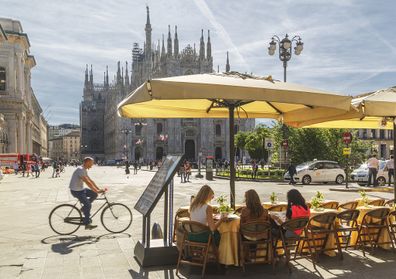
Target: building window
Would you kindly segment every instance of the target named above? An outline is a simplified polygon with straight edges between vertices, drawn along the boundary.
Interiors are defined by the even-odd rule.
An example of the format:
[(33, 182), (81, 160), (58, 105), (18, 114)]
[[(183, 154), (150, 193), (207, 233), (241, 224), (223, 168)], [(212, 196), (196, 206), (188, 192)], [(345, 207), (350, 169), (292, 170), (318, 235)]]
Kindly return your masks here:
[(0, 91), (5, 91), (6, 89), (6, 71), (4, 67), (0, 67)]
[(376, 130), (375, 129), (371, 129), (371, 138), (376, 138)]
[(221, 136), (221, 125), (220, 124), (216, 124), (215, 129), (216, 136)]
[(157, 135), (158, 135), (162, 134), (163, 130), (163, 126), (162, 123), (157, 123)]
[(135, 125), (135, 135), (140, 136), (141, 136), (142, 132), (142, 129), (143, 125)]
[(385, 139), (385, 131), (384, 130), (380, 130), (380, 139), (383, 139), (381, 140)]
[(234, 125), (234, 133), (237, 134), (239, 130), (239, 126), (238, 125)]

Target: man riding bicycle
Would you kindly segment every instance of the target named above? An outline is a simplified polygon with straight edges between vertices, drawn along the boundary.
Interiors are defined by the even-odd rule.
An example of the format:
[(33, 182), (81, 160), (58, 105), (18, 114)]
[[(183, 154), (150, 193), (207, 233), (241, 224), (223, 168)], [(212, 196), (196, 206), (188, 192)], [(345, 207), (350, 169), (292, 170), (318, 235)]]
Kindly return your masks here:
[[(91, 205), (93, 201), (97, 198), (98, 194), (106, 192), (99, 188), (92, 179), (90, 179), (86, 171), (91, 168), (94, 163), (94, 159), (90, 157), (86, 157), (83, 161), (83, 165), (78, 167), (74, 172), (71, 179), (69, 187), (72, 195), (76, 198), (83, 204), (82, 211), (84, 215), (83, 224), (85, 225), (85, 229), (93, 229), (97, 227), (97, 225), (92, 225), (90, 221), (90, 215)], [(84, 188), (84, 182), (90, 188)]]

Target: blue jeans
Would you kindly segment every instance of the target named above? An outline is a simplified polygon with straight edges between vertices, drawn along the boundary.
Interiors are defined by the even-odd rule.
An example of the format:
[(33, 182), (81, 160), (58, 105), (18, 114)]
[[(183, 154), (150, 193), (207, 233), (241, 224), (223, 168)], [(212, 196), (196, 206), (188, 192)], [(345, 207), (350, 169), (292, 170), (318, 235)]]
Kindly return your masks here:
[(90, 189), (86, 188), (81, 191), (75, 191), (71, 190), (71, 192), (72, 196), (78, 199), (83, 205), (82, 209), (84, 216), (83, 224), (86, 225), (90, 223), (90, 216), (91, 204), (97, 197), (99, 195)]

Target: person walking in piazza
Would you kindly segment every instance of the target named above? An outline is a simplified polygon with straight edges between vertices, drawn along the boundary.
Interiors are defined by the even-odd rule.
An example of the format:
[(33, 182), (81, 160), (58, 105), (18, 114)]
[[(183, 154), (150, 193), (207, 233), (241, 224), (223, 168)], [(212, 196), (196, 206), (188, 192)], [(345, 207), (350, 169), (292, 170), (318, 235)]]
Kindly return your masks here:
[(15, 175), (17, 175), (19, 171), (19, 164), (16, 162), (14, 162), (13, 165), (13, 167)]
[(290, 176), (289, 186), (290, 184), (295, 185), (296, 183), (294, 179), (294, 175), (298, 174), (297, 173), (296, 167), (290, 162), (288, 169), (288, 172)]
[(183, 182), (190, 182), (189, 178), (190, 178), (192, 166), (191, 165), (189, 162), (190, 161), (186, 161), (184, 168), (185, 170), (185, 181)]
[(134, 170), (134, 174), (137, 174), (138, 172), (138, 164), (136, 160), (133, 165)]
[(394, 164), (394, 159), (393, 155), (391, 155), (389, 160), (387, 162), (385, 168), (388, 172), (388, 185), (389, 187), (391, 185), (392, 175), (394, 180), (395, 179)]
[(371, 178), (373, 178), (373, 187), (376, 187), (377, 185), (377, 175), (379, 166), (379, 162), (377, 158), (376, 154), (374, 154), (368, 159), (367, 164), (369, 170), (368, 185), (369, 187), (371, 184)]
[(55, 177), (56, 173), (56, 169), (58, 168), (58, 164), (56, 160), (55, 159), (52, 163), (53, 170), (52, 177), (53, 179)]
[[(87, 171), (92, 167), (94, 163), (94, 159), (90, 157), (84, 158), (82, 166), (77, 167), (72, 176), (69, 186), (72, 196), (76, 198), (83, 204), (82, 211), (84, 215), (83, 224), (85, 225), (85, 229), (93, 229), (98, 226), (91, 224), (90, 213), (93, 201), (97, 198), (98, 194), (104, 193), (105, 191), (99, 188), (95, 183), (88, 175)], [(90, 188), (84, 188), (84, 183), (89, 187)]]

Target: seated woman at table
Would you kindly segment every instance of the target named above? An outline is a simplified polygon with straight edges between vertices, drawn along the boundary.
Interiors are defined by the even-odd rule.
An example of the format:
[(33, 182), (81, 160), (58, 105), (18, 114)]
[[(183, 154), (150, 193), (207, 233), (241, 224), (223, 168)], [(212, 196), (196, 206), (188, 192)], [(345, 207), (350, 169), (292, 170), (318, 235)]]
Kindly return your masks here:
[[(220, 225), (226, 218), (222, 218), (216, 222), (213, 217), (213, 208), (209, 203), (214, 197), (214, 193), (212, 189), (207, 185), (203, 185), (193, 200), (190, 206), (190, 220), (201, 223), (209, 227), (212, 232), (212, 235), (217, 246), (220, 241), (220, 235), (217, 229)], [(195, 235), (193, 236), (189, 236), (189, 240), (193, 241), (202, 242), (207, 242), (209, 236), (206, 232), (202, 234)]]
[(268, 211), (264, 209), (261, 203), (259, 196), (255, 190), (252, 189), (245, 192), (245, 199), (246, 205), (247, 206), (242, 209), (240, 219), (240, 223), (242, 224), (250, 222), (262, 221), (264, 222), (269, 220)]
[[(306, 204), (305, 200), (299, 191), (295, 189), (291, 189), (293, 190), (288, 191), (287, 196), (288, 205), (287, 206), (286, 217), (288, 220), (303, 217), (310, 217), (310, 210), (308, 206)], [(299, 235), (302, 233), (302, 230), (295, 230), (294, 232), (290, 231), (286, 231), (285, 237), (290, 237), (296, 234)]]

